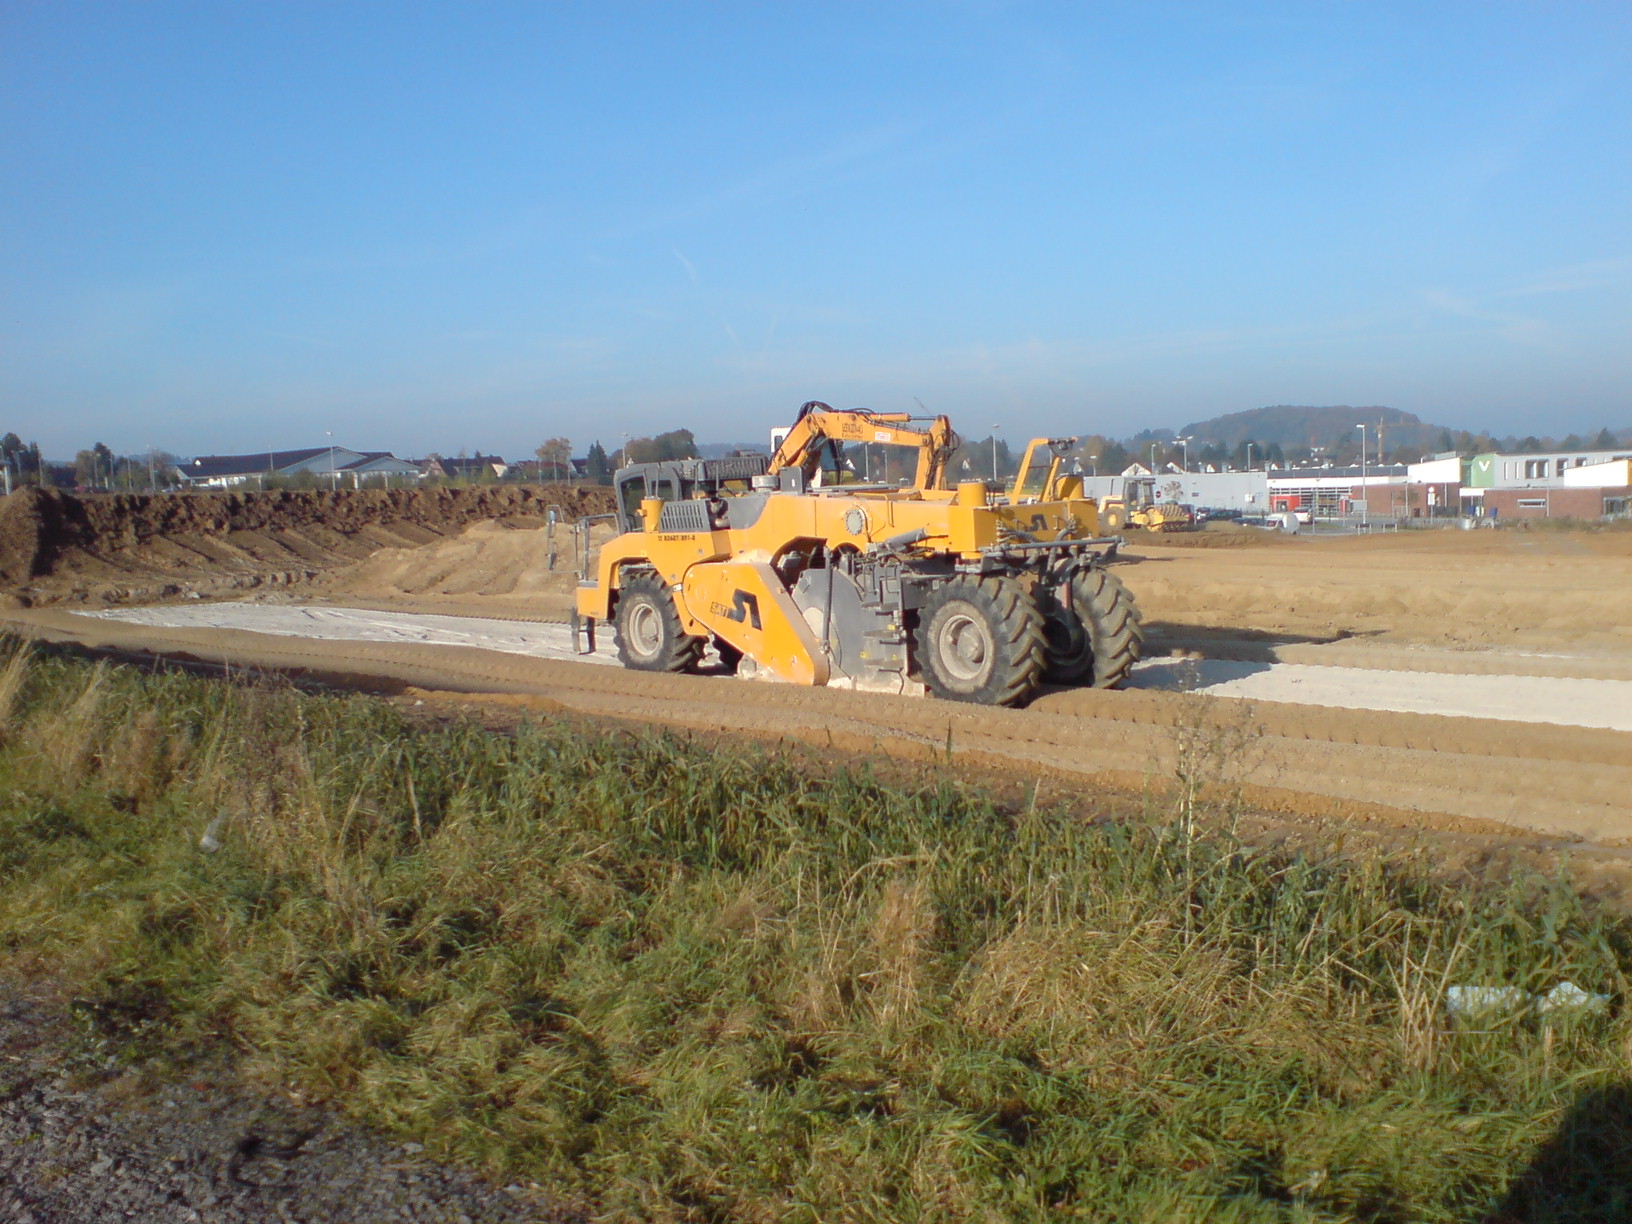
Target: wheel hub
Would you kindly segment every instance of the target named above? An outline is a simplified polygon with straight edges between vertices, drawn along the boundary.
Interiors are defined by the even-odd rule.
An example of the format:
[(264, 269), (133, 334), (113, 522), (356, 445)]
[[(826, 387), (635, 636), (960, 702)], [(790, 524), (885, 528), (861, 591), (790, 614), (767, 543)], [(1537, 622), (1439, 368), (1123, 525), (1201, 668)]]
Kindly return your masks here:
[(627, 623), (630, 650), (644, 657), (655, 656), (662, 645), (662, 627), (660, 612), (649, 603), (642, 602), (630, 612)]
[(975, 681), (980, 679), (989, 667), (994, 651), (994, 644), (987, 627), (980, 618), (960, 612), (947, 617), (941, 629), (941, 656), (944, 668), (960, 681)]

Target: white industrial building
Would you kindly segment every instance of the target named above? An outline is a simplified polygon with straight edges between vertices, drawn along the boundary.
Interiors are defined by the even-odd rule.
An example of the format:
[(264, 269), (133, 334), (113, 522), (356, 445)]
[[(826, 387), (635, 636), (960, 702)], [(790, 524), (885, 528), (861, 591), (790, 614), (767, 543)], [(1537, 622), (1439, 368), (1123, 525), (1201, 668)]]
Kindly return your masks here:
[(420, 468), (387, 452), (358, 452), (342, 447), (333, 446), (286, 451), (271, 451), (229, 456), (201, 456), (176, 464), (175, 473), (188, 488), (200, 489), (264, 488), (269, 478), (286, 479), (308, 474), (331, 486), (358, 488), (372, 479), (419, 480)]

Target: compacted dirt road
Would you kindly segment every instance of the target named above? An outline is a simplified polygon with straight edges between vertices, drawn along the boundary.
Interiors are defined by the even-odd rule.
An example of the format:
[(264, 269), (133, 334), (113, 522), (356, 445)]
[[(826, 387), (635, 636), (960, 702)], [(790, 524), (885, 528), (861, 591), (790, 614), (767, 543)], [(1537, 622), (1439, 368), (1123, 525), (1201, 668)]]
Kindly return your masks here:
[(400, 692), (510, 695), (524, 705), (713, 731), (794, 739), (927, 761), (948, 750), (995, 765), (1139, 789), (1172, 777), (1183, 745), (1216, 724), (1218, 736), (1242, 741), (1220, 778), (1242, 771), (1256, 803), (1271, 809), (1364, 817), (1381, 808), (1420, 813), (1425, 822), (1499, 824), (1535, 833), (1632, 846), (1632, 732), (1275, 703), (1229, 703), (1173, 692), (1068, 690), (1046, 693), (1025, 710), (991, 709), (914, 697), (800, 688), (713, 676), (667, 676), (455, 646), (307, 640), (230, 630), (170, 629), (46, 612), (14, 615), (14, 624), (40, 637), (135, 653), (152, 652), (242, 667), (280, 669), (354, 687)]

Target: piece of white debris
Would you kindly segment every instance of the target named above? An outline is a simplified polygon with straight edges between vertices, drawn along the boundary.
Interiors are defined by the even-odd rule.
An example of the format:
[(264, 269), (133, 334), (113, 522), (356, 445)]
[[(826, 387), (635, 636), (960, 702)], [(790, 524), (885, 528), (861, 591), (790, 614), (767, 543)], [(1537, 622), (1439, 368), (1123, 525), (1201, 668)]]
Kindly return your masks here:
[(1454, 1018), (1481, 1017), (1529, 1012), (1542, 1016), (1574, 1012), (1596, 1015), (1607, 1010), (1612, 996), (1587, 991), (1569, 981), (1562, 981), (1544, 994), (1534, 994), (1519, 987), (1486, 985), (1460, 985), (1446, 988), (1445, 1004), (1447, 1013)]
[(1557, 1011), (1578, 1010), (1592, 1014), (1598, 1014), (1607, 1010), (1610, 1000), (1610, 995), (1586, 991), (1567, 980), (1556, 984), (1548, 994), (1537, 996), (1535, 1006), (1538, 1013), (1545, 1014)]
[(1528, 992), (1518, 987), (1463, 985), (1449, 987), (1446, 991), (1446, 1010), (1453, 1017), (1484, 1015), (1489, 1013), (1518, 1011), (1525, 1007), (1531, 998)]

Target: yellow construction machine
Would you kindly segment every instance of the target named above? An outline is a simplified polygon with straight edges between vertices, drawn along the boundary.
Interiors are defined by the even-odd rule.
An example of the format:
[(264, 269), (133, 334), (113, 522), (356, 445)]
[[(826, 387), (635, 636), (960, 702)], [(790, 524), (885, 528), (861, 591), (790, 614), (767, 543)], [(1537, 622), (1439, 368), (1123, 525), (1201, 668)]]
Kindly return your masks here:
[(1155, 533), (1164, 533), (1191, 529), (1194, 525), (1193, 515), (1182, 506), (1169, 502), (1157, 502), (1134, 507), (1126, 511), (1126, 523), (1131, 526), (1142, 527)]
[[(725, 668), (768, 679), (893, 692), (930, 692), (943, 698), (1000, 705), (1022, 705), (1046, 682), (1116, 687), (1139, 657), (1143, 634), (1138, 611), (1125, 586), (1105, 568), (1122, 541), (1101, 532), (1097, 505), (1082, 495), (1081, 480), (1060, 472), (1063, 441), (1034, 440), (1007, 500), (992, 498), (983, 482), (947, 483), (947, 466), (959, 443), (947, 418), (836, 409), (812, 400), (770, 455), (636, 464), (615, 473), (619, 535), (602, 546), (593, 577), (583, 575), (577, 595), (575, 632), (593, 651), (596, 622), (613, 623), (619, 659), (628, 668), (668, 672), (699, 671), (711, 643)], [(899, 486), (858, 481), (846, 442), (908, 448), (916, 454), (915, 476)]]
[(1107, 530), (1115, 530), (1124, 526), (1143, 528), (1154, 533), (1164, 533), (1192, 529), (1195, 525), (1194, 515), (1189, 509), (1173, 501), (1156, 501), (1156, 480), (1148, 478), (1130, 478), (1126, 481), (1123, 495), (1104, 498), (1099, 501), (1102, 522)]

